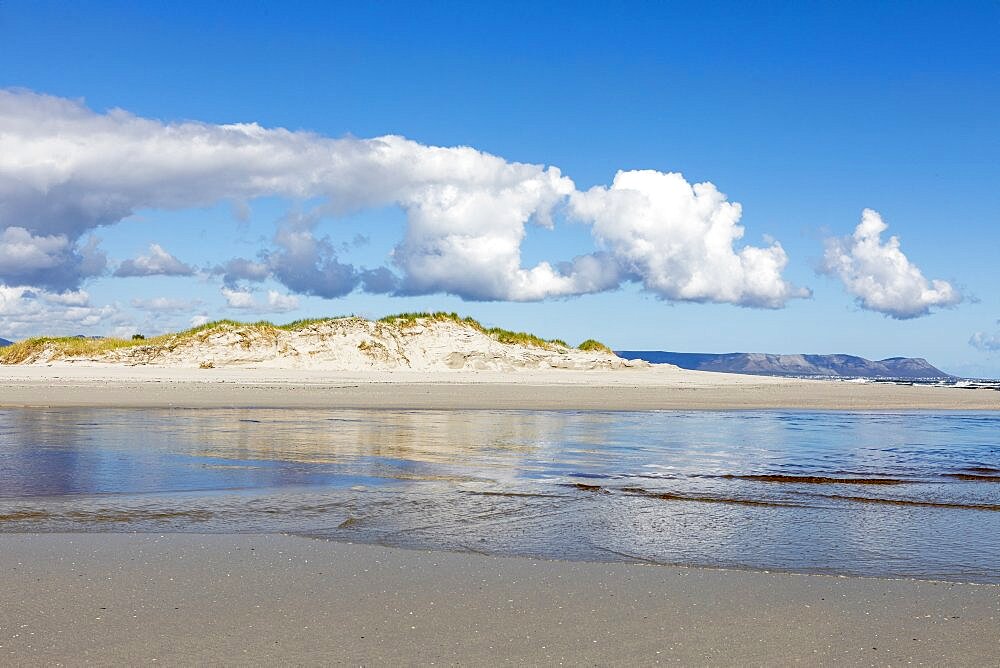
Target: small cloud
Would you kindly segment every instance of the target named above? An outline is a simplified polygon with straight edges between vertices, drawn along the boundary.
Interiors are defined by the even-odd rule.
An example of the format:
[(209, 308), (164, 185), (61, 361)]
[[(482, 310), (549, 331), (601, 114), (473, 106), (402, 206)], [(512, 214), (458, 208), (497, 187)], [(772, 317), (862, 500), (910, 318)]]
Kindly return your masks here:
[(256, 261), (243, 258), (233, 258), (213, 268), (210, 272), (215, 275), (222, 275), (224, 283), (229, 286), (233, 286), (239, 281), (247, 281), (260, 282), (266, 280), (271, 274), (271, 267), (265, 262)]
[(135, 326), (128, 324), (122, 324), (114, 327), (106, 333), (107, 335), (113, 338), (129, 339), (134, 335), (139, 333)]
[(973, 347), (986, 352), (991, 352), (1000, 351), (1000, 332), (992, 334), (988, 334), (984, 332), (975, 332), (970, 339), (969, 344)]
[(154, 243), (149, 246), (149, 255), (141, 256), (123, 261), (114, 273), (115, 277), (128, 277), (162, 275), (167, 276), (189, 276), (195, 273), (194, 268), (180, 261), (160, 246)]
[(273, 243), (279, 248), (271, 253), (267, 258), (273, 277), (295, 293), (330, 298), (341, 297), (353, 291), (359, 282), (358, 272), (353, 265), (340, 262), (329, 239), (316, 237), (315, 228), (319, 221), (317, 215), (291, 212), (279, 223)]
[(283, 295), (271, 289), (267, 294), (267, 306), (269, 311), (274, 312), (285, 312), (294, 310), (299, 307), (299, 298), (290, 294)]
[(895, 319), (908, 319), (928, 315), (933, 307), (947, 307), (956, 305), (963, 300), (962, 295), (947, 281), (926, 279), (919, 268), (911, 262), (901, 250), (899, 238), (893, 235), (883, 244), (880, 234), (889, 228), (883, 221), (879, 213), (871, 209), (864, 209), (861, 221), (850, 238), (827, 238), (822, 272), (837, 277), (862, 308), (882, 313)]
[(244, 200), (234, 200), (231, 204), (231, 214), (235, 220), (241, 223), (245, 223), (249, 221), (252, 214), (252, 210), (249, 204)]
[(226, 298), (228, 308), (262, 313), (268, 312), (279, 313), (291, 311), (299, 308), (299, 297), (289, 294), (282, 294), (274, 290), (268, 290), (266, 297), (266, 301), (262, 304), (258, 302), (253, 292), (248, 290), (223, 286), (220, 293)]
[(253, 293), (245, 290), (233, 289), (223, 286), (220, 291), (225, 298), (229, 308), (244, 310), (254, 310), (258, 309), (258, 305), (255, 300)]
[(12, 286), (0, 284), (0, 322), (3, 328), (3, 337), (8, 338), (42, 334), (47, 335), (70, 334), (121, 324), (121, 313), (112, 305), (90, 306), (88, 293), (81, 291), (56, 293), (29, 286)]
[(202, 325), (207, 324), (210, 320), (207, 314), (202, 313), (191, 317), (189, 322), (191, 327), (198, 327)]
[(132, 299), (130, 303), (133, 307), (143, 310), (158, 312), (178, 312), (189, 311), (201, 303), (199, 300), (192, 300), (174, 299), (163, 297), (146, 299)]
[(56, 304), (64, 306), (72, 306), (76, 307), (87, 306), (90, 298), (88, 293), (82, 290), (75, 291), (65, 291), (61, 293), (43, 293), (42, 299), (51, 304)]
[(370, 244), (370, 237), (369, 237), (358, 232), (350, 241), (345, 241), (340, 244), (340, 247), (343, 252), (350, 252), (351, 250), (364, 247)]

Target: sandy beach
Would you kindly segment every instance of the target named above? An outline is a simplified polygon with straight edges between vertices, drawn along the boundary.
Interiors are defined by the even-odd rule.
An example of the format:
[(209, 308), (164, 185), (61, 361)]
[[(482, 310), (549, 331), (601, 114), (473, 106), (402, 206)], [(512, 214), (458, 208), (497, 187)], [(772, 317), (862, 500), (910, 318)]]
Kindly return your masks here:
[[(687, 665), (987, 665), (1000, 656), (1000, 586), (617, 563), (554, 561), (352, 544), (274, 534), (0, 533), (0, 570), (4, 575), (0, 612), (0, 662), (13, 665), (199, 664), (390, 665), (648, 665), (660, 663)], [(670, 368), (609, 371), (427, 372), (343, 372), (247, 368), (199, 369), (62, 365), (0, 368), (0, 407), (167, 407), (648, 410), (663, 409), (1000, 410), (1000, 391), (785, 379), (685, 371)]]
[(8, 665), (158, 664), (284, 665), (579, 664), (785, 665), (798, 662), (814, 665), (993, 665), (1000, 651), (1000, 587), (902, 580), (886, 580), (638, 565), (555, 562), (341, 544), (279, 535), (27, 535), (0, 535), (0, 569), (5, 575), (0, 620), (0, 661)]
[(581, 371), (571, 370), (519, 371), (508, 373), (493, 371), (383, 371), (351, 372), (235, 367), (208, 369), (68, 365), (0, 367), (0, 407), (46, 406), (323, 408), (474, 409), (669, 410), (784, 409), (875, 410), (1000, 410), (1000, 393), (995, 390), (788, 379), (682, 370), (674, 368)]

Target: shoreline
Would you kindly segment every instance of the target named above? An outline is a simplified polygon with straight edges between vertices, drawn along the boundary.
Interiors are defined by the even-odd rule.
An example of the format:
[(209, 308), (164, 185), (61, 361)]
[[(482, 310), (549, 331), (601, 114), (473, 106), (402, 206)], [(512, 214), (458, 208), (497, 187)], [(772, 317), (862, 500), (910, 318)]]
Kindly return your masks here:
[(889, 663), (986, 664), (996, 659), (1000, 626), (1000, 586), (651, 565), (548, 561), (338, 543), (284, 535), (114, 534), (0, 534), (0, 568), (5, 574), (5, 605), (0, 607), (0, 656), (12, 663), (197, 663), (213, 655), (226, 663), (365, 664), (431, 663), (548, 665), (560, 663), (641, 664), (680, 662), (684, 664)]
[(215, 535), (230, 536), (278, 536), (327, 544), (386, 550), (394, 552), (424, 554), (442, 554), (490, 559), (532, 562), (538, 564), (588, 564), (592, 566), (641, 567), (730, 574), (753, 574), (808, 578), (824, 578), (884, 582), (919, 583), (933, 585), (980, 587), (994, 587), (1000, 595), (1000, 582), (975, 581), (966, 579), (948, 579), (944, 577), (925, 577), (902, 575), (881, 575), (774, 567), (764, 567), (733, 565), (716, 565), (699, 563), (661, 562), (633, 555), (614, 553), (625, 558), (618, 560), (604, 560), (597, 558), (579, 558), (530, 554), (503, 554), (465, 549), (451, 549), (447, 547), (424, 547), (386, 544), (381, 542), (356, 539), (344, 539), (305, 532), (252, 533), (222, 533), (218, 534), (183, 532), (69, 532), (65, 531), (43, 532), (26, 531), (22, 532), (0, 532), (0, 536), (8, 535), (53, 535), (62, 536), (83, 535), (94, 536), (99, 535), (162, 536), (179, 534), (203, 536)]
[(0, 367), (0, 407), (241, 408), (360, 409), (368, 408), (411, 409), (600, 410), (619, 411), (666, 410), (757, 410), (780, 409), (829, 410), (1000, 410), (1000, 392), (994, 390), (779, 378), (681, 370), (673, 368), (614, 371), (581, 371), (559, 370), (503, 372), (345, 372), (236, 367), (211, 369), (53, 365)]

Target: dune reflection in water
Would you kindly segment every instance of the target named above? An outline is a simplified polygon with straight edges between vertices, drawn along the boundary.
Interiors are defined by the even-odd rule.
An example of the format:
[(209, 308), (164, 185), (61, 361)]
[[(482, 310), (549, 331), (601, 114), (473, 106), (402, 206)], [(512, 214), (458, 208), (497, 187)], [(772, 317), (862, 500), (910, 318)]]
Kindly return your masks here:
[(577, 559), (621, 560), (1000, 582), (1000, 414), (750, 412), (389, 411), (18, 409), (0, 411), (0, 531), (129, 531), (280, 532), (397, 545)]

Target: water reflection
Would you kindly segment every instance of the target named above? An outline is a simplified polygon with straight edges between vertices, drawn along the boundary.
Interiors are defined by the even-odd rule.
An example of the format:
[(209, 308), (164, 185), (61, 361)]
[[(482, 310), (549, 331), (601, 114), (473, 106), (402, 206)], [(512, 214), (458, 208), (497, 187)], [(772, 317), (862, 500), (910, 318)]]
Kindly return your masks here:
[(598, 560), (621, 559), (690, 564), (1000, 581), (1000, 414), (746, 412), (698, 413), (662, 412), (620, 413), (539, 411), (49, 410), (0, 410), (0, 531), (277, 531), (395, 545)]

